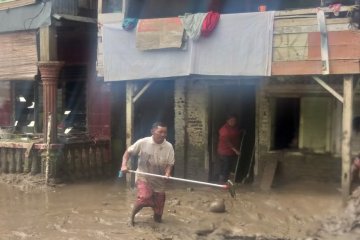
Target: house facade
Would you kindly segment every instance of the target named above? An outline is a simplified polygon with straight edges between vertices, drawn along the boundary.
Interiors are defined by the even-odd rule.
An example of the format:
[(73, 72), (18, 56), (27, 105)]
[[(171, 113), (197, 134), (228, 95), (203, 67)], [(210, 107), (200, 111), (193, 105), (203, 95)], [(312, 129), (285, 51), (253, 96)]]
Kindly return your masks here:
[[(217, 131), (224, 122), (227, 113), (236, 113), (239, 117), (240, 127), (246, 130), (237, 181), (250, 178), (265, 189), (270, 187), (273, 180), (278, 183), (303, 179), (342, 182), (345, 194), (349, 186), (349, 171), (351, 158), (358, 153), (358, 88), (359, 60), (358, 41), (358, 2), (349, 1), (337, 6), (325, 1), (317, 3), (304, 1), (290, 4), (283, 1), (244, 1), (243, 5), (235, 1), (190, 1), (178, 2), (146, 1), (124, 1), (109, 15), (99, 7), (100, 20), (98, 63), (98, 77), (112, 84), (113, 105), (112, 120), (116, 119), (117, 124), (112, 123), (112, 140), (118, 144), (113, 153), (119, 160), (123, 150), (136, 139), (147, 135), (152, 121), (165, 120), (169, 125), (169, 141), (174, 144), (176, 153), (175, 176), (214, 181), (218, 172), (218, 164), (216, 155)], [(119, 39), (128, 39), (123, 44), (137, 43), (140, 34), (138, 29), (122, 38), (109, 34), (120, 27), (122, 18), (161, 19), (190, 13), (207, 12), (213, 10), (222, 14), (214, 35), (189, 44), (188, 49), (200, 52), (205, 49), (209, 52), (217, 52), (208, 41), (222, 31), (227, 18), (240, 15), (252, 17), (251, 12), (256, 15), (272, 12), (271, 39), (266, 42), (271, 44), (270, 73), (250, 73), (245, 71), (256, 67), (251, 60), (251, 52), (241, 56), (249, 61), (233, 69), (222, 65), (221, 60), (232, 66), (236, 59), (221, 55), (208, 61), (200, 56), (201, 61), (179, 54), (178, 50), (169, 53), (164, 50), (154, 50), (153, 54), (126, 51), (112, 46), (112, 42), (122, 43)], [(148, 57), (155, 62), (167, 53), (176, 64), (171, 66), (170, 60), (163, 62), (162, 76), (150, 71), (155, 67), (147, 68)], [(245, 45), (240, 40), (230, 47), (234, 53), (250, 47), (255, 51), (258, 43)], [(182, 71), (179, 66), (189, 60), (193, 68)], [(232, 28), (237, 31), (246, 26), (239, 21), (233, 23)], [(265, 5), (268, 11), (264, 13), (256, 13), (261, 5)], [(256, 32), (255, 28), (247, 33), (253, 41), (258, 40), (250, 34)], [(117, 63), (116, 54), (125, 56)], [(210, 69), (201, 68), (204, 61)], [(107, 54), (112, 56), (112, 62), (107, 61)], [(214, 62), (228, 71), (224, 73)], [(111, 54), (106, 48), (111, 49), (117, 53)], [(100, 1), (106, 5), (112, 1)], [(121, 62), (132, 62), (127, 65)]]
[[(0, 73), (1, 109), (0, 125), (1, 129), (0, 149), (1, 169), (2, 173), (20, 173), (45, 174), (49, 177), (56, 178), (63, 176), (71, 178), (97, 176), (104, 173), (105, 166), (110, 164), (109, 150), (110, 132), (108, 85), (96, 81), (96, 48), (97, 24), (96, 17), (97, 1), (83, 0), (75, 1), (71, 0), (51, 1), (8, 0), (0, 2), (0, 15), (2, 20), (0, 26), (0, 42), (2, 53), (0, 57), (1, 65)], [(97, 99), (92, 98), (96, 93)]]

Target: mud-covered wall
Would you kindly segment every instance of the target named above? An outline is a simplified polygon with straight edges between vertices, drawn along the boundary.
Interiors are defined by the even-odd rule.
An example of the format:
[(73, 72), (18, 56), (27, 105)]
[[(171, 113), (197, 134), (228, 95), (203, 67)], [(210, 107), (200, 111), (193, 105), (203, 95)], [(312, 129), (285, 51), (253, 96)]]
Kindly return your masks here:
[(175, 147), (176, 162), (175, 167), (175, 175), (194, 179), (207, 180), (208, 176), (208, 104), (208, 85), (204, 82), (199, 80), (187, 79), (182, 78), (175, 81)]
[(262, 83), (258, 87), (256, 96), (257, 100), (256, 105), (256, 144), (255, 159), (256, 163), (254, 168), (255, 176), (255, 181), (258, 181), (261, 176), (263, 168), (264, 162), (262, 159), (263, 156), (266, 155), (269, 149), (270, 132), (269, 130), (271, 125), (270, 104), (269, 98), (267, 98), (265, 94), (265, 90), (267, 83), (267, 79), (264, 79)]
[(277, 170), (277, 175), (280, 179), (279, 180), (293, 181), (300, 180), (314, 180), (326, 182), (341, 182), (341, 157), (337, 158), (332, 156), (328, 154), (293, 154), (288, 152), (284, 152), (280, 158), (280, 162), (279, 166)]

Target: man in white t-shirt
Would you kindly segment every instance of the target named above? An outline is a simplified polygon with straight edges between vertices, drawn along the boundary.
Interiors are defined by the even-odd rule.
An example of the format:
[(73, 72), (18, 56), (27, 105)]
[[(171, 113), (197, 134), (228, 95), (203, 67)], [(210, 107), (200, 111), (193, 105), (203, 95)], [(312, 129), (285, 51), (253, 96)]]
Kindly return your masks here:
[[(138, 166), (137, 171), (161, 175), (170, 176), (175, 161), (174, 156), (174, 150), (172, 144), (166, 141), (167, 131), (167, 126), (163, 123), (157, 122), (153, 124), (151, 131), (152, 136), (143, 138), (137, 141), (126, 150), (123, 156), (121, 171), (125, 173), (128, 170), (127, 163), (131, 156), (138, 156)], [(166, 179), (165, 179), (137, 174), (136, 178), (137, 194), (137, 199), (132, 211), (131, 216), (130, 224), (134, 226), (134, 219), (136, 214), (144, 207), (151, 207), (154, 212), (154, 220), (157, 222), (161, 222), (165, 201), (165, 189)]]

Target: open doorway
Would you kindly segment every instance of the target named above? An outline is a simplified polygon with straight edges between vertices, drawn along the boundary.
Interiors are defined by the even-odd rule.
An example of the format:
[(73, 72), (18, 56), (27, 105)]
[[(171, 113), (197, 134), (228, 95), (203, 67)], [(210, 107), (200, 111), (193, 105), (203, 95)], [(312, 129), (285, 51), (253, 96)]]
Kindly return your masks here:
[(294, 148), (298, 148), (300, 110), (300, 98), (278, 98), (274, 100), (274, 106), (273, 133), (272, 150), (277, 150)]
[(151, 127), (154, 122), (159, 121), (166, 123), (168, 127), (168, 134), (167, 141), (173, 144), (175, 139), (174, 132), (174, 82), (170, 80), (166, 80), (162, 81), (154, 81), (151, 85), (139, 99), (135, 104), (134, 119), (134, 139), (135, 141), (143, 137), (149, 136)]
[(224, 85), (220, 86), (215, 86), (210, 88), (209, 125), (209, 151), (210, 161), (209, 168), (210, 180), (217, 182), (220, 168), (220, 165), (217, 154), (218, 135), (218, 131), (225, 122), (228, 114), (233, 113), (238, 116), (238, 122), (240, 129), (244, 129), (246, 131), (242, 146), (238, 170), (235, 178), (237, 182), (241, 182), (246, 177), (251, 180), (253, 176), (253, 160), (252, 162), (255, 140), (255, 110), (256, 106), (255, 85)]

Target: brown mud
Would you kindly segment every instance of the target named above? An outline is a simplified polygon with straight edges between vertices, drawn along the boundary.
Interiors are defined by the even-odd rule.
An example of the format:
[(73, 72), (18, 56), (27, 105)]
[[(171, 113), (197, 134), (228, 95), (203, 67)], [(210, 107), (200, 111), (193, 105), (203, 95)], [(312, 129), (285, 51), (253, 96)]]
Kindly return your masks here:
[(324, 221), (317, 231), (313, 234), (315, 239), (322, 239), (345, 240), (360, 240), (360, 188), (357, 188), (352, 194), (349, 198), (347, 205), (343, 212), (337, 216), (328, 219)]
[[(164, 240), (177, 239), (241, 239), (251, 240), (266, 239), (272, 240), (289, 239), (334, 239), (321, 237), (330, 234), (322, 223), (324, 219), (337, 220), (334, 216), (341, 216), (343, 209), (341, 203), (341, 195), (337, 189), (339, 186), (330, 184), (310, 182), (299, 182), (278, 187), (267, 193), (262, 192), (248, 185), (239, 185), (236, 190), (237, 196), (234, 200), (226, 190), (190, 185), (171, 183), (167, 196), (163, 219), (163, 223), (157, 223), (153, 221), (151, 209), (147, 208), (142, 210), (135, 218), (135, 224), (134, 228), (128, 225), (130, 211), (136, 196), (136, 191), (128, 189), (123, 183), (109, 180), (98, 182), (70, 184), (44, 188), (42, 183), (25, 176), (23, 182), (19, 179), (14, 182), (8, 177), (1, 175), (0, 181), (8, 180), (8, 184), (0, 183), (0, 239), (51, 239), (55, 240), (106, 239), (135, 239), (139, 240), (156, 239)], [(226, 209), (224, 213), (215, 213), (210, 211), (210, 206), (214, 201), (224, 199)], [(25, 187), (29, 182), (31, 187)]]

